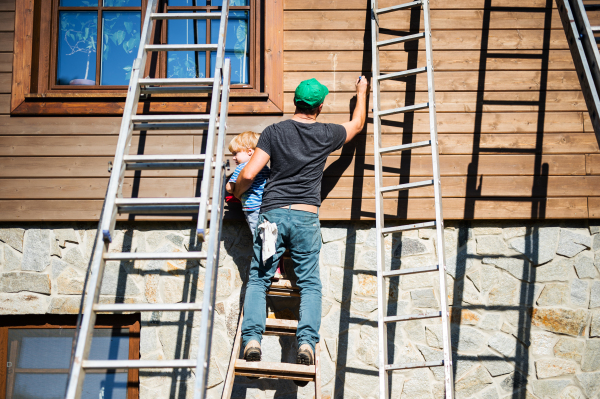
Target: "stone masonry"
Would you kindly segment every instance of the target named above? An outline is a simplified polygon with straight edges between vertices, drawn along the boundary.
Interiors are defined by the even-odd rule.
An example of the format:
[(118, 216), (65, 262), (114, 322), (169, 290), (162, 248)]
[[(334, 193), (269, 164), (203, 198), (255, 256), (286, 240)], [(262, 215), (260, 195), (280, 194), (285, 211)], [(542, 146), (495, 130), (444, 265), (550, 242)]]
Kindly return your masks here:
[[(584, 221), (560, 222), (471, 222), (449, 223), (445, 231), (449, 303), (451, 307), (453, 359), (456, 398), (490, 399), (505, 398), (574, 399), (600, 398), (600, 224)], [(321, 377), (323, 398), (377, 398), (377, 298), (374, 223), (322, 222), (321, 267), (323, 298), (321, 334)], [(94, 224), (34, 224), (0, 225), (0, 314), (77, 314), (82, 287), (96, 233)], [(101, 292), (101, 301), (137, 303), (201, 301), (204, 282), (204, 264), (184, 261), (151, 261), (147, 262), (108, 262)], [(250, 232), (245, 224), (230, 221), (224, 225), (219, 266), (217, 300), (209, 382), (209, 398), (220, 398), (238, 318), (243, 281), (252, 254)], [(141, 359), (165, 359), (194, 357), (197, 349), (199, 314), (159, 313), (141, 314)], [(121, 223), (110, 251), (163, 252), (197, 250), (191, 223), (137, 223), (138, 230)], [(395, 324), (388, 327), (388, 363), (441, 360), (441, 326), (436, 318)], [(391, 279), (388, 285), (388, 314), (410, 314), (433, 311), (439, 304), (438, 274), (430, 273)], [(434, 230), (424, 229), (386, 237), (386, 269), (410, 268), (436, 264)], [(443, 371), (440, 367), (393, 373), (390, 385), (392, 398), (443, 398)], [(194, 375), (191, 371), (142, 370), (140, 374), (140, 398), (183, 398), (192, 396)], [(233, 398), (313, 398), (313, 383), (300, 389), (290, 381), (237, 378)], [(277, 362), (294, 360), (296, 345), (294, 338), (266, 336), (263, 341), (264, 360)], [(274, 298), (268, 301), (270, 318), (297, 318), (297, 300)]]

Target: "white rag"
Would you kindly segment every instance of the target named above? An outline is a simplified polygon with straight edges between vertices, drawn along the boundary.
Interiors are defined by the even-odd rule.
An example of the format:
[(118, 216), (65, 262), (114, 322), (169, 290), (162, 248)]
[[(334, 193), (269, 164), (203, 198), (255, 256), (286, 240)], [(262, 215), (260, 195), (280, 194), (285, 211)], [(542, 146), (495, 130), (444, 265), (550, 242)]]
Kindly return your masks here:
[(258, 226), (260, 236), (262, 240), (262, 254), (263, 264), (276, 253), (276, 246), (278, 231), (277, 225), (266, 220)]

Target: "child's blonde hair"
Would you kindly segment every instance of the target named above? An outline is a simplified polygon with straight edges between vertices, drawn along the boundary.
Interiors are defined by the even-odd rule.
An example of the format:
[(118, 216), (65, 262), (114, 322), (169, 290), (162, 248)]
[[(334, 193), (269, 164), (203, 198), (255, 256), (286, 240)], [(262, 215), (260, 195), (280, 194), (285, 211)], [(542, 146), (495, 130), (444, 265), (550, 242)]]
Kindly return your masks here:
[(250, 149), (255, 149), (257, 145), (260, 134), (252, 131), (247, 131), (238, 135), (232, 139), (230, 143), (228, 148), (231, 153), (235, 153), (243, 151)]

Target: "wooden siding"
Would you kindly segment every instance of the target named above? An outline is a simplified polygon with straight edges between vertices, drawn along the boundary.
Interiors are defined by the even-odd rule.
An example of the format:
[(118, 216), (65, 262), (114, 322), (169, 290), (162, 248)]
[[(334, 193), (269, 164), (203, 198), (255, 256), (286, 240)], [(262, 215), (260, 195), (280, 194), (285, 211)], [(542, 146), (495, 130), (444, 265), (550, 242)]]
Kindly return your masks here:
[[(600, 150), (591, 126), (555, 3), (547, 8), (547, 0), (431, 0), (441, 170), (445, 218), (453, 219), (600, 218)], [(120, 121), (117, 117), (9, 117), (15, 0), (0, 0), (0, 221), (57, 220), (97, 220), (109, 175), (107, 165), (114, 155)], [(341, 123), (348, 120), (355, 78), (370, 72), (371, 64), (368, 0), (285, 0), (283, 68), (284, 116), (230, 117), (228, 140), (244, 130), (262, 131), (268, 125), (292, 116), (294, 87), (302, 80), (315, 77), (331, 88), (319, 121)], [(328, 159), (323, 184), (322, 219), (369, 219), (374, 217), (373, 125), (368, 125), (366, 131)], [(197, 173), (186, 171), (127, 173), (124, 195), (184, 197), (195, 195)], [(199, 153), (203, 136), (186, 131), (171, 132), (151, 132), (133, 137), (132, 152), (149, 154)], [(431, 176), (431, 160), (426, 148), (403, 154), (384, 156), (384, 185), (420, 181)], [(433, 217), (432, 188), (422, 188), (405, 193), (385, 193), (385, 213), (391, 217), (418, 220)], [(387, 118), (383, 126), (383, 144), (389, 145), (429, 139), (428, 115), (424, 112)], [(424, 74), (402, 81), (384, 82), (381, 102), (384, 109), (428, 101)], [(424, 41), (388, 47), (380, 53), (383, 72), (413, 68), (424, 64)], [(404, 30), (423, 23), (419, 13), (385, 14), (381, 19), (382, 27)], [(380, 0), (381, 7), (398, 3), (394, 0)], [(594, 14), (596, 24), (600, 23), (600, 14)], [(394, 37), (391, 30), (382, 39)]]

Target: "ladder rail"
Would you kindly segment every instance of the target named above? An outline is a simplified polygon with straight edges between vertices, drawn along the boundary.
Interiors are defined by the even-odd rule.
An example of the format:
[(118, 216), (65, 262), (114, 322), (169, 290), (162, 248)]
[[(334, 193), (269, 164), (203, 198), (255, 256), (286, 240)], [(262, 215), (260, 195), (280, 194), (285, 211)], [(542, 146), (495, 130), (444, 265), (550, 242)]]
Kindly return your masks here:
[[(144, 77), (147, 54), (144, 47), (151, 41), (150, 16), (152, 11), (156, 9), (159, 0), (148, 0), (143, 29), (141, 35), (138, 56), (134, 61), (122, 120), (120, 130), (115, 156), (113, 163), (113, 171), (110, 177), (105, 202), (105, 212), (102, 216), (101, 229), (102, 237), (105, 242), (111, 242), (113, 237), (114, 229), (116, 222), (117, 210), (115, 204), (115, 199), (122, 196), (122, 184), (126, 168), (124, 160), (125, 153), (129, 151), (133, 129), (132, 117), (136, 112), (140, 97), (140, 88), (137, 83), (140, 77)], [(118, 170), (118, 174), (114, 173)]]
[[(214, 141), (217, 123), (215, 110), (219, 109), (219, 97), (225, 49), (227, 27), (229, 11), (229, 1), (225, 0), (222, 3), (218, 42), (219, 44), (216, 56), (213, 92), (211, 100), (211, 114), (209, 122), (209, 127), (205, 154), (214, 153)], [(197, 233), (198, 239), (205, 240), (209, 204), (210, 180), (212, 172), (212, 156), (207, 156), (205, 162), (205, 168), (203, 172), (201, 187), (201, 196), (202, 200), (199, 207), (199, 213), (197, 227)], [(215, 170), (215, 177), (217, 175)]]
[(225, 179), (224, 147), (225, 143), (228, 104), (229, 100), (231, 68), (230, 59), (225, 59), (223, 67), (223, 85), (219, 131), (217, 143), (217, 152), (214, 165), (222, 167), (220, 171), (215, 170), (215, 181), (213, 185), (213, 196), (208, 247), (209, 251), (206, 263), (205, 280), (203, 296), (203, 310), (201, 317), (198, 354), (197, 361), (194, 399), (202, 399), (207, 388), (213, 325), (214, 319), (214, 311), (217, 287), (217, 279), (220, 245), (220, 232), (222, 228), (223, 219), (221, 215), (224, 207)]
[[(375, 151), (374, 156), (375, 171), (376, 215), (376, 242), (378, 302), (378, 327), (379, 397), (387, 399), (389, 396), (388, 379), (388, 374), (385, 368), (388, 359), (387, 346), (387, 329), (384, 319), (387, 314), (387, 305), (386, 284), (383, 276), (385, 261), (385, 247), (383, 244), (383, 214), (384, 210), (383, 205), (383, 195), (380, 190), (383, 186), (382, 171), (382, 155), (379, 151)], [(380, 97), (379, 92), (380, 84), (380, 79), (377, 79), (380, 73), (379, 56), (379, 46), (377, 46), (379, 31), (375, 12), (378, 8), (378, 0), (371, 0), (371, 8), (372, 12), (371, 25), (372, 54), (373, 70), (373, 113), (374, 135), (374, 144), (376, 149), (381, 148), (381, 122), (379, 113), (380, 109)]]
[(430, 133), (431, 142), (435, 208), (436, 218), (436, 230), (437, 246), (436, 244), (439, 271), (440, 293), (440, 308), (442, 320), (442, 334), (444, 355), (445, 383), (445, 393), (446, 399), (453, 399), (454, 392), (450, 328), (446, 275), (444, 228), (439, 157), (436, 109), (434, 77), (434, 72), (432, 54), (432, 47), (430, 18), (429, 1), (425, 0), (422, 4), (424, 17), (426, 50), (428, 93)]

